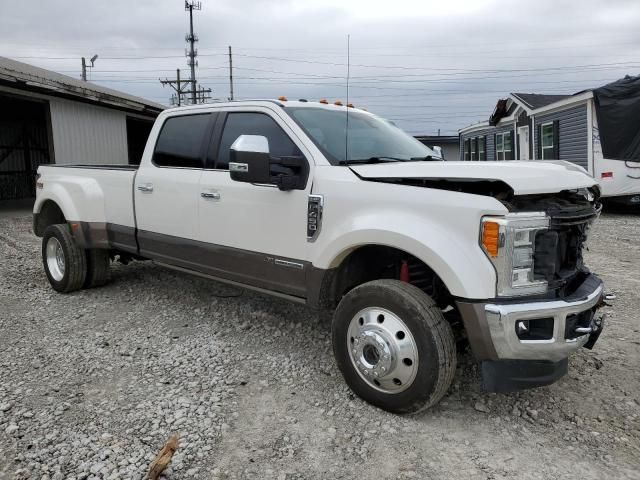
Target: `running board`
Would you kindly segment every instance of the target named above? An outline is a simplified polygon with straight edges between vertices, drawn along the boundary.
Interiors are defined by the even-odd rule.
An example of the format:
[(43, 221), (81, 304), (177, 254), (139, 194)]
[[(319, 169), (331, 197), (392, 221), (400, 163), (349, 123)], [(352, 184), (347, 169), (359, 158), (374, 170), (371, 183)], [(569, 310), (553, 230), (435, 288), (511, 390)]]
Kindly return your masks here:
[(280, 298), (301, 304), (306, 305), (306, 299), (304, 298), (294, 296), (279, 292), (277, 292), (266, 289), (245, 284), (231, 280), (207, 274), (193, 270), (169, 264), (153, 261), (153, 263), (165, 268), (189, 274), (231, 285), (239, 288), (246, 289)]

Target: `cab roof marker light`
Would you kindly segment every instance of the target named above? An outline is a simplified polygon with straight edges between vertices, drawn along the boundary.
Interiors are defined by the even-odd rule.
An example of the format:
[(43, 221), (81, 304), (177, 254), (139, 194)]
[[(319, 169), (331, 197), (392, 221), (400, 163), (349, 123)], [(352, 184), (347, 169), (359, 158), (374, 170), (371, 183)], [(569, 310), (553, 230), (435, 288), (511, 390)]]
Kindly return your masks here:
[(349, 108), (355, 108), (353, 104), (352, 103), (348, 103), (347, 106)]
[(324, 99), (319, 100), (319, 103), (324, 104), (328, 104), (328, 101), (327, 100), (323, 98)]
[(334, 103), (334, 105), (339, 106), (343, 106), (343, 104), (340, 100), (336, 100)]
[(285, 96), (281, 96), (277, 98), (279, 99), (277, 100), (282, 101), (287, 101), (287, 98)]

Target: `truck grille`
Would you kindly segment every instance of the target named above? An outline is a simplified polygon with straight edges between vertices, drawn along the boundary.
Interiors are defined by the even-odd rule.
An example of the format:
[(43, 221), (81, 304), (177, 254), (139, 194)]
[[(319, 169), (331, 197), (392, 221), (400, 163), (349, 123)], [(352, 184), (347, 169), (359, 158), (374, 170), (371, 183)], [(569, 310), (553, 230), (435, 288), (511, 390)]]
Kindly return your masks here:
[(564, 285), (575, 277), (577, 273), (583, 270), (583, 250), (590, 224), (594, 220), (598, 213), (594, 208), (587, 211), (564, 213), (555, 212), (551, 219), (549, 229), (538, 232), (535, 239), (534, 272), (535, 278), (539, 280), (546, 280), (551, 288), (557, 288)]

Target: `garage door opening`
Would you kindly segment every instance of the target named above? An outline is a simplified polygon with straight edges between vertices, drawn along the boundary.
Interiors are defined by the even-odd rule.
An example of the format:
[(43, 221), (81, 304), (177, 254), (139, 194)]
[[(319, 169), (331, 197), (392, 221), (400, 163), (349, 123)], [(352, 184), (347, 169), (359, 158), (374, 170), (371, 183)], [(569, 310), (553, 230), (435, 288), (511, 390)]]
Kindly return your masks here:
[(150, 120), (141, 119), (127, 116), (126, 121), (128, 152), (128, 163), (131, 165), (139, 165), (142, 157), (147, 140), (154, 122)]
[(0, 95), (0, 200), (15, 200), (29, 198), (35, 196), (35, 176), (39, 165), (53, 163), (50, 145), (48, 103), (22, 99), (14, 96)]

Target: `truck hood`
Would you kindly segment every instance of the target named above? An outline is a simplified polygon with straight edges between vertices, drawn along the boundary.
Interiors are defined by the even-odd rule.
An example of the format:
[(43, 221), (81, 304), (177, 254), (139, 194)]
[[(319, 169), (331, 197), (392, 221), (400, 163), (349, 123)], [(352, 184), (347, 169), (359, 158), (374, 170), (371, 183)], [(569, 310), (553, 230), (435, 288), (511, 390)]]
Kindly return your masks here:
[(556, 193), (565, 190), (572, 190), (594, 186), (598, 183), (582, 168), (574, 164), (564, 161), (519, 161), (473, 162), (423, 161), (421, 162), (400, 162), (363, 165), (351, 165), (350, 168), (360, 177), (368, 180), (401, 179), (441, 180), (469, 182), (476, 181), (500, 181), (510, 186), (515, 195), (522, 195)]

